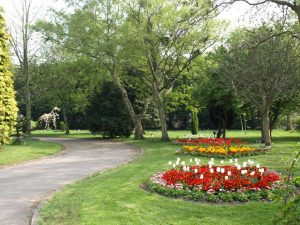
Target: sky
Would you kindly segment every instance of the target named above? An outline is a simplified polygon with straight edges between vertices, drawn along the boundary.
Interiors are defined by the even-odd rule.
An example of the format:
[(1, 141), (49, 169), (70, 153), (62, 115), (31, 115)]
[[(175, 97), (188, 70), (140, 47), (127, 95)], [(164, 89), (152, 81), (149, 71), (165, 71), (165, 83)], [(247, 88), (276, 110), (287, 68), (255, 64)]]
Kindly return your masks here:
[[(34, 16), (35, 20), (43, 18), (47, 18), (47, 15), (49, 15), (49, 8), (62, 9), (66, 7), (63, 0), (0, 0), (0, 5), (4, 8), (7, 24), (9, 28), (17, 27), (16, 24), (21, 20), (18, 17), (18, 10), (20, 13), (23, 1), (32, 1), (32, 5), (31, 12), (38, 13)], [(236, 28), (242, 26), (250, 26), (260, 22), (263, 16), (268, 14), (265, 8), (261, 11), (257, 11), (250, 6), (243, 2), (236, 2), (225, 10), (219, 15), (219, 19), (228, 21), (229, 25), (225, 31), (224, 29), (224, 34), (226, 35)], [(39, 48), (40, 44), (38, 44), (40, 38), (31, 38), (34, 40), (30, 40), (35, 44), (29, 46), (34, 46)], [(17, 63), (16, 57), (13, 57), (13, 61)], [(32, 52), (36, 52), (36, 48), (32, 48)], [(274, 10), (274, 7), (266, 7), (269, 9)], [(11, 29), (13, 37), (14, 35), (13, 28)], [(253, 21), (253, 15), (255, 16)], [(35, 37), (39, 35), (37, 33)]]
[[(246, 4), (242, 2), (238, 2), (233, 5), (233, 6), (226, 10), (221, 13), (220, 18), (223, 19), (230, 21), (230, 29), (236, 28), (237, 27), (241, 25), (247, 25), (247, 19), (246, 22), (244, 16), (245, 18), (246, 12), (252, 7), (250, 7)], [(63, 0), (32, 0), (33, 4), (34, 7), (38, 9), (39, 13), (38, 12), (37, 18), (42, 18), (46, 16), (47, 16), (47, 12), (50, 7), (53, 7), (57, 9), (63, 8), (65, 6), (63, 2)], [(22, 2), (25, 0), (0, 0), (0, 5), (4, 8), (6, 16), (7, 22), (9, 24), (17, 17), (16, 10), (21, 8)]]

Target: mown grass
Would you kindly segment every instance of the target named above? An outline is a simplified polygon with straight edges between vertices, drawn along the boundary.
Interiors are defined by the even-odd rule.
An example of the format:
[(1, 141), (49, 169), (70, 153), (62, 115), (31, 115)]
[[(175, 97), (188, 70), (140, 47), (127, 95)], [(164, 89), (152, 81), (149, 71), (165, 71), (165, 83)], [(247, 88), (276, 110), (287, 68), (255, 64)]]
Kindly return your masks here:
[(34, 130), (36, 131), (32, 131), (32, 135), (36, 137), (45, 137), (43, 136), (52, 137), (59, 137), (76, 138), (98, 138), (101, 136), (99, 135), (95, 135), (91, 134), (88, 130), (70, 130), (70, 134), (66, 135), (64, 131), (56, 130)]
[[(134, 144), (142, 148), (144, 152), (142, 156), (133, 162), (110, 171), (93, 176), (63, 189), (63, 190), (54, 195), (50, 202), (43, 207), (40, 213), (40, 224), (46, 225), (74, 225), (78, 224), (89, 225), (106, 224), (111, 225), (154, 224), (156, 225), (161, 224), (165, 225), (170, 224), (187, 224), (192, 225), (201, 224), (208, 225), (212, 224), (225, 225), (265, 225), (272, 224), (272, 218), (280, 206), (274, 203), (260, 202), (254, 202), (243, 204), (223, 204), (219, 205), (190, 202), (168, 198), (144, 191), (140, 186), (145, 181), (154, 173), (164, 170), (168, 168), (167, 161), (174, 160), (178, 157), (173, 153), (180, 147), (169, 143), (161, 143), (159, 139), (159, 133), (154, 131), (146, 133), (147, 139), (142, 141), (134, 141), (130, 139), (123, 140), (129, 143)], [(274, 144), (272, 150), (265, 155), (255, 156), (250, 158), (263, 165), (267, 166), (280, 172), (285, 173), (286, 162), (293, 157), (293, 152), (300, 149), (300, 144), (298, 144), (300, 133), (298, 132), (291, 133), (277, 130), (273, 134), (273, 138)], [(231, 137), (236, 137), (248, 140), (250, 145), (257, 146), (254, 141), (259, 138), (259, 131), (250, 131), (245, 135), (238, 131), (231, 131), (227, 134)], [(188, 133), (187, 131), (174, 132), (169, 132), (173, 138), (182, 136)], [(203, 162), (208, 159), (202, 158)], [(154, 137), (152, 141), (151, 133)], [(186, 160), (190, 157), (185, 156)]]
[(18, 145), (6, 145), (1, 147), (0, 150), (0, 167), (4, 166), (17, 164), (23, 162), (30, 160), (36, 159), (56, 154), (64, 148), (61, 145), (54, 143), (44, 141), (34, 140), (29, 140), (22, 144)]

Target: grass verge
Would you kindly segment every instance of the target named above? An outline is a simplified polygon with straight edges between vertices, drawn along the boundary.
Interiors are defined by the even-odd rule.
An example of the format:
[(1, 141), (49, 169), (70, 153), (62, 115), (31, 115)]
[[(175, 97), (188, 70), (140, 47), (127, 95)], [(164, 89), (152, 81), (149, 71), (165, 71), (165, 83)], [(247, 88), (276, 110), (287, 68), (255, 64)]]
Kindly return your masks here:
[(26, 142), (26, 146), (25, 144), (17, 145), (6, 145), (0, 148), (0, 168), (5, 166), (12, 165), (27, 161), (44, 157), (53, 155), (61, 151), (64, 148), (60, 145), (55, 143), (43, 141), (35, 140), (31, 140)]
[[(74, 225), (78, 224), (91, 225), (115, 225), (120, 224), (124, 225), (159, 224), (168, 225), (187, 224), (191, 225), (202, 224), (208, 225), (212, 224), (233, 225), (265, 225), (272, 224), (272, 218), (280, 206), (279, 204), (264, 202), (251, 202), (243, 204), (223, 204), (219, 205), (190, 202), (178, 199), (172, 199), (145, 191), (139, 186), (155, 173), (168, 169), (167, 161), (171, 160), (174, 161), (178, 157), (174, 153), (180, 146), (174, 145), (170, 143), (161, 143), (159, 140), (159, 132), (147, 132), (148, 139), (141, 141), (134, 141), (130, 139), (124, 140), (143, 148), (144, 154), (132, 163), (104, 173), (98, 174), (72, 185), (68, 186), (61, 191), (54, 195), (50, 202), (43, 207), (40, 213), (40, 224), (45, 225)], [(282, 173), (285, 173), (286, 164), (287, 160), (293, 158), (293, 152), (300, 149), (299, 140), (300, 132), (291, 133), (283, 131), (273, 131), (273, 138), (274, 143), (271, 151), (264, 155), (253, 156), (244, 158), (254, 160), (262, 165)], [(237, 131), (228, 132), (230, 137), (242, 138), (250, 142), (249, 146), (258, 147), (254, 140), (259, 139), (260, 131), (250, 131), (245, 135)], [(169, 132), (173, 138), (187, 134), (189, 132)], [(208, 158), (201, 158), (202, 161), (207, 162)], [(183, 156), (187, 160), (191, 157)], [(152, 141), (151, 133), (154, 137)], [(298, 176), (300, 172), (298, 169)]]

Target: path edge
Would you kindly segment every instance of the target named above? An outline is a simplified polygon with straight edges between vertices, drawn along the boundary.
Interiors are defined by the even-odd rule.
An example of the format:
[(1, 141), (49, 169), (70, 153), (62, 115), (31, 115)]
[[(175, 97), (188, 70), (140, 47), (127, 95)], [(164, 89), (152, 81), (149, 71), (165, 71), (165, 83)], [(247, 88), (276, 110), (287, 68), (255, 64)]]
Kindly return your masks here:
[[(56, 142), (54, 143), (60, 145), (61, 149), (60, 151), (52, 155), (44, 156), (37, 158), (21, 162), (8, 165), (0, 166), (0, 170), (2, 170), (18, 166), (27, 164), (28, 163), (36, 162), (41, 161), (43, 160), (52, 158), (66, 154), (68, 151), (67, 147), (64, 145)], [(36, 139), (36, 140), (44, 142), (52, 143), (54, 142), (48, 141), (44, 141), (37, 138)]]
[[(142, 156), (144, 152), (144, 150), (136, 145), (135, 145), (131, 143), (127, 143), (123, 141), (117, 141), (115, 142), (120, 142), (124, 144), (132, 146), (138, 153), (136, 157), (133, 158), (128, 160), (123, 163), (112, 168), (97, 172), (83, 179), (78, 180), (67, 184), (56, 190), (55, 190), (46, 196), (39, 200), (33, 204), (30, 210), (31, 212), (29, 216), (29, 225), (38, 225), (39, 223), (39, 212), (42, 207), (49, 202), (49, 201), (56, 193), (60, 191), (66, 187), (70, 185), (72, 185), (83, 180), (96, 175), (99, 174), (113, 170), (122, 166), (128, 165)], [(67, 152), (67, 147), (66, 150)]]

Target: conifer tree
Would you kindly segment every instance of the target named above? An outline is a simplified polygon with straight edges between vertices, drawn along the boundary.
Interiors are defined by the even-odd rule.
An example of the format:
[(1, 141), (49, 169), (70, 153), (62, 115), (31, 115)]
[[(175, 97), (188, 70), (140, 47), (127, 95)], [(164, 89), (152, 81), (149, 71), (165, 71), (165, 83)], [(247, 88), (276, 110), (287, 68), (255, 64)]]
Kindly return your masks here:
[(17, 104), (15, 98), (15, 93), (13, 83), (13, 76), (10, 70), (11, 63), (10, 59), (9, 46), (9, 36), (6, 29), (4, 16), (3, 15), (3, 10), (0, 6), (0, 145), (4, 144), (9, 142), (9, 138), (13, 130), (16, 119), (18, 109), (17, 108)]

